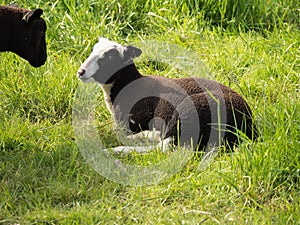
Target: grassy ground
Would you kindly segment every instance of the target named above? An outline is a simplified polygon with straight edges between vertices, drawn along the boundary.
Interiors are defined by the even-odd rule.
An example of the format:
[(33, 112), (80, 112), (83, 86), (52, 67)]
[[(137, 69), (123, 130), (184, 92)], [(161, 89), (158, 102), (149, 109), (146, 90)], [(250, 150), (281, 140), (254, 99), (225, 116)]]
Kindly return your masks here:
[[(206, 0), (198, 1), (177, 0), (171, 1), (132, 0), (112, 1), (65, 1), (18, 1), (20, 6), (44, 8), (44, 17), (48, 25), (47, 38), (49, 56), (45, 66), (35, 69), (12, 53), (0, 53), (0, 224), (202, 224), (300, 224), (300, 84), (300, 62), (299, 1), (210, 1)], [(75, 92), (78, 86), (76, 71), (89, 52), (97, 36), (104, 36), (122, 43), (150, 40), (169, 42), (196, 52), (209, 70), (213, 79), (220, 81), (242, 94), (251, 106), (261, 135), (258, 142), (245, 142), (238, 147), (235, 154), (221, 154), (204, 170), (199, 170), (199, 157), (192, 158), (181, 171), (157, 185), (141, 186), (125, 186), (106, 179), (93, 170), (83, 158), (75, 142), (72, 124), (72, 110)], [(100, 131), (107, 145), (113, 145), (116, 141), (110, 126), (111, 120), (102, 99), (98, 101), (100, 109), (99, 123), (103, 125)], [(153, 67), (148, 68), (141, 62), (139, 66), (145, 74), (152, 73), (173, 77), (179, 75)], [(5, 5), (11, 2), (1, 1)]]

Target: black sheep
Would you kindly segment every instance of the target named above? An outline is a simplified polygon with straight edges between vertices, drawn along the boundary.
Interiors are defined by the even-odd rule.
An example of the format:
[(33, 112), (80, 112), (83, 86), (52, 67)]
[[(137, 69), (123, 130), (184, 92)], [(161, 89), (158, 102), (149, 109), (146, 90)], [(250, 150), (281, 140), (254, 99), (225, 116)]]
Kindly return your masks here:
[(251, 139), (255, 138), (256, 134), (252, 119), (252, 114), (250, 108), (246, 102), (239, 94), (228, 87), (215, 81), (201, 78), (182, 78), (174, 79), (157, 76), (144, 76), (139, 73), (135, 66), (133, 59), (141, 54), (141, 50), (132, 46), (123, 46), (117, 43), (104, 38), (99, 38), (99, 42), (95, 45), (91, 54), (81, 66), (78, 72), (78, 76), (82, 81), (87, 82), (93, 81), (101, 84), (105, 95), (105, 99), (107, 107), (118, 123), (124, 126), (134, 134), (133, 137), (146, 136), (150, 137), (153, 133), (159, 133), (161, 140), (160, 146), (167, 147), (172, 143), (176, 145), (192, 145), (202, 149), (208, 146), (213, 147), (219, 146), (222, 144), (227, 144), (231, 147), (238, 143), (238, 138), (237, 133), (241, 132)]

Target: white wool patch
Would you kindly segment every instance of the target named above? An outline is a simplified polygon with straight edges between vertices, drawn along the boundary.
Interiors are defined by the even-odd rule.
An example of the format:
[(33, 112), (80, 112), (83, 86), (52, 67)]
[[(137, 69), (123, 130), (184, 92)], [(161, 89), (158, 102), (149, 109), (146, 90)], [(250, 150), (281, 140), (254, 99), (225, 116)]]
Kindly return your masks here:
[(102, 91), (103, 89), (105, 103), (107, 108), (113, 117), (114, 117), (114, 111), (110, 95), (111, 95), (111, 89), (113, 86), (113, 84), (103, 84), (105, 85), (101, 85)]
[(118, 43), (111, 41), (106, 38), (99, 37), (99, 42), (94, 45), (92, 55), (93, 53), (95, 54), (100, 58), (104, 58), (104, 54), (110, 50), (113, 49), (119, 50), (117, 51), (119, 52), (121, 57), (123, 57), (123, 54), (126, 49), (127, 48), (123, 46)]

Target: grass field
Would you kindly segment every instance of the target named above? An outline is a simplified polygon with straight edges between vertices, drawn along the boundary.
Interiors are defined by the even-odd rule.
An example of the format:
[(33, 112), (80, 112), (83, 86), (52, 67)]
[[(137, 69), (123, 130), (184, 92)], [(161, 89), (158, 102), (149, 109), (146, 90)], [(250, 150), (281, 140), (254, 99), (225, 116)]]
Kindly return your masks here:
[[(145, 0), (49, 1), (18, 1), (19, 6), (30, 8), (40, 7), (44, 9), (43, 17), (48, 25), (47, 36), (48, 58), (44, 66), (36, 69), (12, 53), (0, 53), (0, 224), (231, 224), (300, 224), (300, 34), (300, 3), (296, 0), (283, 1), (275, 0), (242, 0), (202, 1), (184, 0), (162, 1)], [(139, 186), (123, 185), (105, 178), (92, 169), (82, 156), (76, 143), (72, 123), (72, 111), (75, 93), (79, 84), (76, 75), (77, 70), (89, 53), (98, 36), (107, 37), (123, 44), (145, 40), (154, 40), (170, 43), (196, 52), (211, 74), (211, 78), (229, 86), (241, 94), (250, 103), (260, 134), (259, 140), (255, 142), (246, 141), (239, 146), (234, 154), (220, 154), (204, 170), (199, 170), (199, 158), (194, 157), (176, 174), (157, 185)], [(102, 98), (99, 98), (99, 128), (106, 145), (113, 146), (117, 141), (111, 127), (111, 119)], [(162, 69), (142, 62), (138, 65), (143, 73), (173, 77), (182, 76), (170, 68)], [(156, 154), (146, 156), (149, 161), (155, 162)], [(135, 156), (132, 163), (142, 161), (143, 156)], [(9, 4), (9, 1), (1, 1), (2, 4)]]

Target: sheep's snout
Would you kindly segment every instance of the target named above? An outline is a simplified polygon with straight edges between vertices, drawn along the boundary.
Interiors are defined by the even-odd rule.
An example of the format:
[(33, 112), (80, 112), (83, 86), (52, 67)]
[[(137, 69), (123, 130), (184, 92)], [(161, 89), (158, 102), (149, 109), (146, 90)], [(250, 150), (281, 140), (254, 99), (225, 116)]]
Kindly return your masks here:
[(79, 78), (83, 78), (82, 77), (85, 73), (86, 71), (83, 69), (79, 69), (77, 73)]
[(77, 72), (77, 75), (78, 79), (79, 79), (83, 82), (85, 83), (88, 82), (95, 80), (91, 77), (87, 77), (87, 71), (84, 69), (80, 68)]

